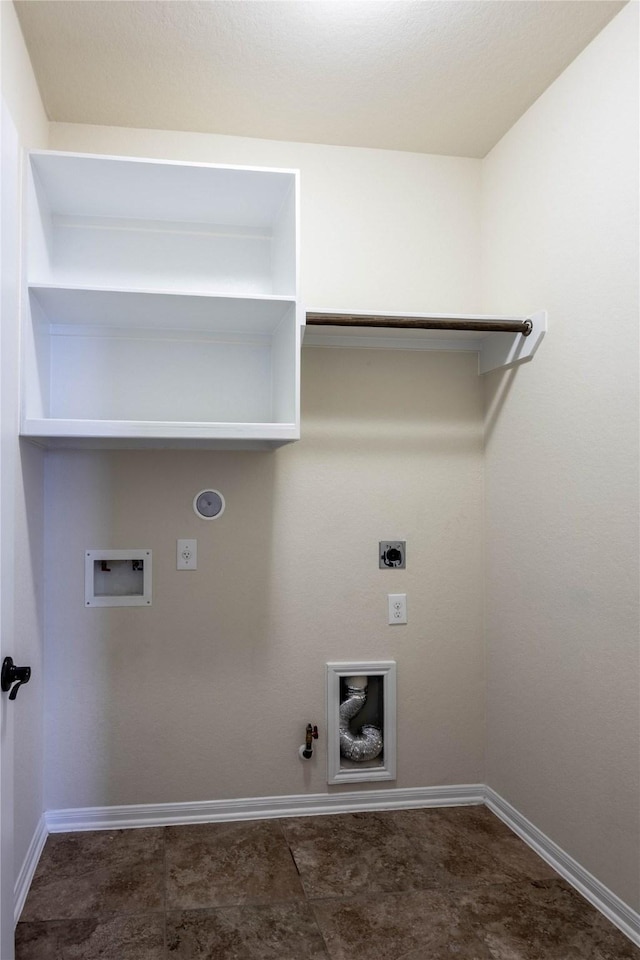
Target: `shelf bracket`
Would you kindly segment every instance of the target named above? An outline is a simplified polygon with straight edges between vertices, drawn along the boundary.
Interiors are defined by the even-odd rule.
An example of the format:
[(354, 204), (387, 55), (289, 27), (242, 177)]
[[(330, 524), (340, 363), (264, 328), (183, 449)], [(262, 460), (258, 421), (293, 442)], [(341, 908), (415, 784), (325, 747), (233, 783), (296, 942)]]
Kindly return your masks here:
[(503, 333), (496, 333), (482, 340), (479, 352), (479, 362), (478, 371), (480, 375), (499, 369), (507, 369), (531, 360), (538, 348), (547, 330), (547, 311), (537, 311), (526, 318), (531, 324), (531, 330), (528, 336), (524, 337), (517, 334)]

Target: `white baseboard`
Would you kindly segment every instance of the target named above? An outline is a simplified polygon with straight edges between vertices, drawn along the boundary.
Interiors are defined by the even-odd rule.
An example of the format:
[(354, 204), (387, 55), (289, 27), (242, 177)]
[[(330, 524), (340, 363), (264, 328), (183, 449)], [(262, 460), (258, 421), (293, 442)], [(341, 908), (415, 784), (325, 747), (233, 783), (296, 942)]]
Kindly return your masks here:
[(348, 791), (332, 793), (178, 803), (148, 804), (51, 810), (46, 813), (39, 832), (33, 841), (16, 887), (16, 910), (19, 915), (47, 833), (176, 825), (345, 813), (350, 812), (484, 804), (634, 943), (640, 947), (640, 915), (613, 893), (492, 789), (481, 784), (436, 787)]
[(14, 892), (14, 920), (17, 925), (36, 869), (48, 835), (48, 830), (44, 814), (40, 819), (33, 836), (23, 863), (15, 883)]
[(49, 833), (61, 832), (173, 825), (344, 813), (350, 812), (484, 803), (484, 786), (479, 784), (438, 787), (352, 791), (335, 793), (177, 803), (149, 804), (56, 810), (45, 813)]
[(640, 947), (640, 914), (626, 904), (546, 835), (536, 827), (490, 787), (485, 787), (485, 804), (495, 814), (580, 893), (587, 900), (628, 937), (635, 945)]

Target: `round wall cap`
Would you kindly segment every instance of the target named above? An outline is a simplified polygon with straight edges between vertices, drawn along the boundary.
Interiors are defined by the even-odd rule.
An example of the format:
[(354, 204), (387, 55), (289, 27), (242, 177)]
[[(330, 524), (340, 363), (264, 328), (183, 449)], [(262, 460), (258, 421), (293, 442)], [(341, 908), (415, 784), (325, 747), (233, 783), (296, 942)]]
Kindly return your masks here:
[(205, 489), (196, 494), (193, 501), (193, 508), (197, 516), (203, 519), (209, 520), (216, 519), (221, 516), (225, 508), (225, 501), (223, 495), (218, 491), (210, 489)]

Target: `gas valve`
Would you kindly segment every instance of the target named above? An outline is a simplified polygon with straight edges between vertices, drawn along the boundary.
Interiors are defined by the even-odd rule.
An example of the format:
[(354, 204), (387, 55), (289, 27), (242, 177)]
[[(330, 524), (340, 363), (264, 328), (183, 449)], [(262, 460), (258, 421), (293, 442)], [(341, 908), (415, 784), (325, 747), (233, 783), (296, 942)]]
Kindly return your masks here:
[(318, 740), (318, 729), (316, 725), (312, 725), (309, 723), (306, 728), (305, 735), (305, 743), (300, 746), (299, 751), (299, 756), (304, 759), (309, 759), (313, 756), (312, 743), (314, 739)]

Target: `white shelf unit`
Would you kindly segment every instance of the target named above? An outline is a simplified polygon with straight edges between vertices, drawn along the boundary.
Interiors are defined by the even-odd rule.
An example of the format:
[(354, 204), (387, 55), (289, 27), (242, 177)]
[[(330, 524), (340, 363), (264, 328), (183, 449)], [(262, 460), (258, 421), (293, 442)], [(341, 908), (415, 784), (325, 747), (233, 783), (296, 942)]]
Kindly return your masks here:
[(266, 448), (299, 438), (300, 329), (305, 320), (298, 301), (298, 172), (36, 151), (29, 156), (27, 199), (27, 288), (23, 350), (22, 434), (48, 445), (125, 447), (172, 446)]

